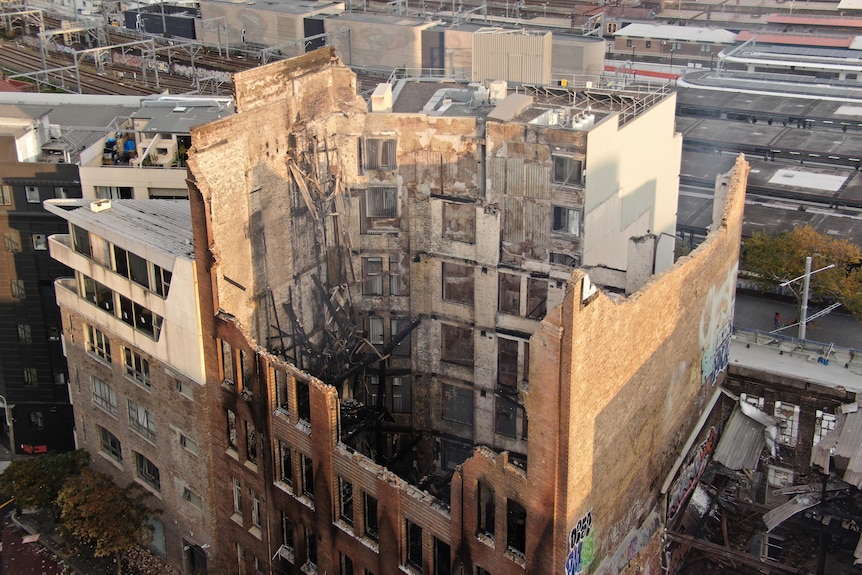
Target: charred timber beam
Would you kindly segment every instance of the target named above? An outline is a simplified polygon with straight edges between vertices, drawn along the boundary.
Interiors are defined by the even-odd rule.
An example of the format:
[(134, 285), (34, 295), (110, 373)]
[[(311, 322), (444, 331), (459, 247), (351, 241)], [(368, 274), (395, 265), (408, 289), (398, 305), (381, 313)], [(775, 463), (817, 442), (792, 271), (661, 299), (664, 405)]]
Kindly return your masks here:
[(801, 573), (799, 569), (782, 564), (770, 559), (760, 559), (750, 554), (734, 550), (702, 539), (698, 539), (691, 536), (669, 531), (666, 536), (672, 541), (698, 549), (712, 555), (733, 561), (739, 562), (758, 569), (762, 573), (766, 573), (770, 574), (775, 573), (797, 574)]
[(380, 361), (381, 357), (385, 357), (419, 325), (421, 318), (417, 317), (411, 321), (411, 323), (390, 340), (390, 343), (383, 347), (379, 355), (375, 354), (368, 357), (358, 364), (337, 376), (327, 383), (331, 385), (335, 385), (349, 378), (369, 365), (375, 362)]

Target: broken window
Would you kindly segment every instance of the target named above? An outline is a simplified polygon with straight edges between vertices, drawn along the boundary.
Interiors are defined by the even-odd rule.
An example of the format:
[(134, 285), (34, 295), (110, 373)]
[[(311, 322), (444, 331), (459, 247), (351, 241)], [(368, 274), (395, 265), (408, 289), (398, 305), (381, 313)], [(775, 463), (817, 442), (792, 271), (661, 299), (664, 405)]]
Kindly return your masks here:
[(340, 552), (340, 575), (354, 575), (353, 561), (350, 557)]
[(369, 257), (367, 258), (362, 258), (362, 294), (369, 296), (379, 296), (383, 295), (383, 271), (382, 258), (376, 257)]
[(297, 409), (299, 418), (309, 422), (311, 421), (310, 402), (310, 392), (309, 385), (307, 382), (296, 379), (294, 379), (295, 383), (297, 400)]
[(550, 252), (549, 257), (549, 262), (552, 264), (560, 265), (571, 268), (579, 267), (580, 263), (580, 256), (557, 252)]
[(406, 563), (421, 570), (422, 568), (422, 528), (418, 525), (409, 520), (406, 520)]
[(353, 524), (353, 484), (340, 477), (339, 478), (340, 506), (340, 518), (351, 525)]
[(442, 415), (443, 419), (450, 420), (469, 425), (473, 425), (473, 389), (447, 384), (442, 384)]
[(813, 445), (815, 445), (821, 441), (829, 432), (835, 429), (837, 420), (836, 416), (832, 414), (819, 410), (816, 410), (815, 430), (814, 431)]
[(235, 380), (232, 352), (232, 348), (230, 344), (224, 340), (220, 340), (221, 352), (221, 360), (222, 380), (226, 383), (233, 384)]
[(452, 301), (472, 306), (474, 299), (474, 267), (444, 262), (442, 264), (442, 296), (444, 300)]
[(382, 317), (371, 316), (371, 317), (366, 318), (366, 338), (371, 344), (378, 345), (384, 345), (384, 322)]
[[(392, 350), (392, 355), (397, 356), (410, 356), (411, 352), (411, 334), (407, 334)], [(401, 332), (409, 327), (410, 323), (410, 318), (399, 318), (393, 317), (390, 321), (391, 337), (394, 338)]]
[(527, 307), (527, 318), (540, 319), (544, 317), (546, 313), (548, 290), (548, 282), (546, 279), (528, 278)]
[(248, 461), (253, 464), (257, 464), (257, 437), (256, 430), (253, 424), (245, 420), (246, 444), (246, 457)]
[(518, 341), (504, 338), (498, 338), (498, 371), (497, 380), (499, 384), (511, 387), (517, 387), (518, 363)]
[(314, 477), (313, 462), (311, 458), (302, 453), (300, 455), (300, 461), (302, 477), (302, 494), (312, 499), (314, 498)]
[(581, 184), (582, 166), (582, 162), (570, 156), (558, 155), (553, 155), (553, 182), (565, 185), (576, 185)]
[(775, 401), (774, 416), (778, 419), (781, 430), (778, 439), (779, 443), (793, 447), (797, 444), (800, 408), (796, 405)]
[(396, 168), (396, 140), (389, 138), (366, 138), (364, 154), (365, 169), (375, 169), (390, 170)]
[(500, 272), (498, 276), (499, 287), (498, 304), (498, 311), (514, 315), (520, 315), (520, 298), (521, 276), (512, 274)]
[(792, 486), (794, 483), (794, 470), (770, 465), (768, 467), (768, 482), (770, 486), (781, 488), (781, 487)]
[(478, 501), (478, 519), (477, 534), (485, 535), (493, 539), (495, 535), (495, 494), (494, 489), (483, 481), (478, 481), (477, 489)]
[(242, 506), (242, 490), (241, 485), (238, 479), (232, 477), (233, 510), (234, 514), (240, 515), (241, 517), (243, 511)]
[(367, 375), (365, 379), (365, 404), (371, 406), (376, 406), (379, 390), (379, 379), (377, 375)]
[(401, 254), (391, 255), (389, 259), (389, 292), (391, 296), (409, 296), (409, 255), (405, 253)]
[(236, 415), (234, 411), (230, 409), (226, 410), (227, 424), (227, 440), (229, 449), (237, 450), (237, 428)]
[(442, 225), (442, 237), (444, 238), (471, 244), (475, 243), (475, 235), (476, 207), (472, 204), (463, 204), (461, 203), (443, 202)]
[(763, 397), (759, 397), (748, 394), (742, 393), (740, 396), (740, 400), (749, 404), (763, 411), (765, 400)]
[(472, 329), (446, 324), (441, 324), (441, 360), (462, 365), (472, 366), (473, 360), (473, 338)]
[(412, 413), (412, 382), (410, 376), (394, 376), (391, 378), (392, 388), (392, 411), (395, 413)]
[(435, 537), (434, 540), (434, 575), (451, 575), (451, 550), (449, 545)]
[(306, 565), (308, 566), (308, 569), (303, 569), (304, 572), (316, 573), (317, 571), (316, 567), (318, 559), (317, 556), (317, 546), (316, 535), (312, 530), (305, 528), (306, 555), (307, 557)]
[(281, 511), (281, 525), (282, 545), (286, 551), (289, 551), (291, 555), (295, 547), (294, 532), (294, 524), (292, 520), (285, 511)]
[(243, 390), (251, 390), (253, 378), (254, 366), (254, 355), (245, 350), (240, 349), (240, 362), (242, 369), (242, 379), (241, 386)]
[(288, 410), (289, 405), (288, 400), (288, 375), (285, 371), (275, 370), (274, 373), (276, 397), (276, 405), (283, 410)]
[(378, 513), (378, 504), (377, 499), (368, 493), (364, 493), (364, 533), (371, 539), (376, 541), (378, 538), (379, 527), (377, 511)]
[(377, 186), (366, 189), (366, 216), (370, 218), (393, 218), (397, 216), (397, 188), (393, 186)]
[(286, 485), (293, 485), (293, 470), (292, 455), (290, 447), (278, 440), (278, 459), (280, 475), (279, 480)]
[(507, 548), (523, 556), (525, 555), (526, 543), (526, 510), (516, 501), (509, 499), (507, 501), (507, 526), (506, 530), (507, 536)]
[(443, 469), (451, 471), (468, 459), (472, 454), (473, 446), (451, 441), (441, 440), (441, 464)]
[(504, 395), (498, 395), (495, 399), (496, 414), (495, 421), (495, 429), (496, 433), (510, 437), (517, 437), (517, 419), (519, 408), (518, 403), (512, 399)]
[(580, 209), (576, 208), (560, 206), (553, 206), (553, 223), (552, 232), (560, 234), (564, 234), (572, 236), (580, 236)]

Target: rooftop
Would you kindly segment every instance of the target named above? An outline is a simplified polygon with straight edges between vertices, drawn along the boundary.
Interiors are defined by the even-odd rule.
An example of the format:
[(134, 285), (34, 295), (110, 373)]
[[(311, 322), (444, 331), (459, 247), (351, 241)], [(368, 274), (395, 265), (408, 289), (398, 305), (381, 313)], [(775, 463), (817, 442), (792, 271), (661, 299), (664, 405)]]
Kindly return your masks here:
[[(570, 129), (586, 129), (617, 112), (622, 113), (621, 123), (645, 110), (669, 93), (665, 84), (647, 87), (631, 85), (627, 90), (613, 87), (598, 87), (598, 82), (582, 86), (550, 87), (523, 85), (514, 93), (502, 87), (490, 89), (480, 84), (423, 78), (425, 79), (400, 79), (393, 89), (392, 113), (422, 113), (433, 116), (486, 118), (501, 121), (512, 121)], [(577, 121), (586, 115), (591, 116), (589, 125)]]
[(234, 110), (233, 98), (161, 96), (154, 99), (144, 100), (140, 109), (134, 112), (131, 117), (135, 119), (149, 119), (143, 131), (149, 133), (189, 133), (192, 127), (210, 122), (232, 114)]
[(122, 246), (128, 246), (130, 241), (146, 246), (148, 250), (191, 261), (194, 260), (191, 217), (189, 203), (183, 200), (91, 200), (87, 199), (63, 200), (44, 201), (46, 210), (59, 216), (78, 226), (93, 231), (107, 240)]
[(306, 0), (291, 2), (287, 2), (276, 0), (252, 0), (242, 1), (208, 0), (207, 4), (217, 5), (220, 4), (228, 4), (240, 6), (249, 6), (257, 9), (289, 14), (303, 15), (320, 13), (322, 11), (330, 10), (334, 12), (340, 12), (344, 10), (345, 6), (344, 2), (337, 2)]
[(623, 37), (630, 37), (647, 38), (661, 40), (720, 43), (732, 44), (736, 39), (736, 33), (723, 29), (699, 26), (682, 26), (654, 23), (632, 23), (620, 29), (613, 35)]

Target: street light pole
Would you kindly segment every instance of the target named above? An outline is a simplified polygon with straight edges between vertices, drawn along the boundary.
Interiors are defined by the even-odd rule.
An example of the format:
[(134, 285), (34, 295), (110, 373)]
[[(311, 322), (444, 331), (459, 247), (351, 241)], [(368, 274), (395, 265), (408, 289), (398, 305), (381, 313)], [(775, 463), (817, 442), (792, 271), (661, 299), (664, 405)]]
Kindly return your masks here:
[(808, 256), (805, 261), (805, 272), (803, 280), (803, 292), (802, 301), (800, 309), (800, 322), (798, 336), (801, 341), (804, 341), (806, 336), (806, 319), (808, 307), (808, 299), (810, 283), (812, 257)]
[(798, 338), (804, 342), (806, 335), (806, 325), (808, 306), (808, 301), (810, 282), (810, 276), (821, 271), (824, 271), (835, 267), (835, 263), (813, 271), (811, 270), (812, 260), (812, 256), (807, 256), (805, 262), (805, 273), (801, 276), (785, 281), (778, 285), (781, 287), (785, 287), (791, 283), (803, 278), (803, 290), (800, 308), (800, 314), (798, 334)]

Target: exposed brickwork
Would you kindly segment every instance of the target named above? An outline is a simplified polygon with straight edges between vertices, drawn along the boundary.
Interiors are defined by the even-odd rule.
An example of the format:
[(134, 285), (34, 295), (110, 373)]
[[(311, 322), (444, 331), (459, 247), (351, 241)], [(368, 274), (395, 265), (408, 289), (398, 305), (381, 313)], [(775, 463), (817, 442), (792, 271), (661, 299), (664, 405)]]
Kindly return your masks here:
[[(493, 194), (548, 194), (552, 177), (548, 148), (560, 143), (575, 148), (586, 142), (560, 141), (537, 128), (502, 124), (492, 128), (498, 147), (485, 151), (475, 120), (414, 114), (370, 115), (354, 93), (355, 79), (326, 49), (296, 60), (278, 63), (237, 76), (239, 115), (196, 129), (189, 163), (194, 184), (191, 196), (195, 225), (199, 283), (212, 293), (203, 298), (204, 321), (208, 389), (220, 568), (239, 573), (236, 543), (246, 549), (245, 568), (251, 570), (253, 558), (275, 557), (274, 568), (293, 573), (311, 560), (319, 573), (339, 573), (341, 554), (351, 558), (354, 572), (364, 569), (379, 575), (419, 571), (406, 563), (421, 560), (423, 574), (439, 571), (438, 554), (448, 545), (454, 566), (474, 573), (477, 565), (496, 575), (561, 572), (569, 550), (569, 533), (579, 519), (589, 515), (596, 554), (584, 570), (618, 573), (624, 568), (618, 550), (638, 528), (646, 547), (637, 548), (640, 564), (655, 563), (658, 491), (713, 387), (702, 383), (731, 312), (747, 164), (738, 162), (723, 220), (703, 246), (629, 296), (589, 294), (585, 273), (549, 267), (537, 234), (514, 249), (500, 240), (505, 220)], [(453, 474), (449, 506), (343, 445), (338, 396), (348, 400), (363, 387), (350, 384), (352, 364), (311, 352), (310, 348), (327, 340), (333, 355), (342, 344), (339, 320), (361, 326), (368, 317), (402, 314), (418, 319), (410, 360), (391, 366), (413, 371), (413, 415), (390, 421), (481, 447)], [(529, 371), (521, 374), (512, 393), (525, 408), (530, 435), (514, 438), (497, 433), (494, 410), (498, 386), (498, 338), (514, 338), (522, 355), (530, 347)], [(410, 298), (391, 293), (367, 294), (362, 257), (380, 257), (385, 277), (397, 275), (390, 256), (409, 254)], [(451, 200), (475, 208), (476, 242), (458, 242), (445, 238), (442, 202)], [(233, 520), (232, 478), (261, 494), (265, 526), (261, 540), (249, 531), (249, 510)], [(257, 358), (253, 378), (224, 385), (218, 340), (229, 342), (236, 362), (241, 349)], [(442, 297), (444, 262), (472, 269), (473, 303)], [(396, 139), (398, 169), (360, 167), (368, 137)], [(505, 315), (496, 310), (500, 270), (518, 274), (520, 312)], [(477, 537), (479, 480), (495, 492), (494, 537)], [(547, 283), (547, 314), (540, 323), (525, 312), (528, 285), (536, 279)], [(394, 187), (397, 206), (367, 217), (368, 188)], [(549, 231), (550, 199), (530, 197), (537, 216), (510, 231)], [(474, 406), (469, 416), (443, 412), (450, 388), (465, 389)], [(247, 465), (246, 421), (260, 430), (257, 467)], [(340, 479), (352, 483), (353, 518), (341, 518)], [(455, 349), (445, 350), (446, 325), (471, 333)], [(398, 452), (391, 435), (372, 449), (381, 462)], [(228, 447), (227, 409), (237, 414), (237, 449)], [(274, 370), (286, 372), (286, 401), (276, 398)], [(279, 448), (290, 448), (291, 477), (282, 480)], [(421, 546), (410, 547), (408, 521), (422, 530)], [(282, 547), (282, 513), (290, 519), (289, 550)], [(582, 185), (565, 197), (574, 205), (585, 202)], [(673, 116), (669, 98), (657, 106), (662, 120)], [(377, 500), (376, 521), (366, 514), (366, 497)], [(521, 506), (526, 514), (521, 525), (508, 512)], [(501, 188), (486, 196), (484, 187), (494, 177)], [(520, 171), (526, 156), (535, 161), (528, 176)], [(443, 454), (427, 457), (441, 474)], [(419, 436), (410, 449), (418, 452), (428, 447)], [(308, 415), (298, 396), (308, 388)], [(617, 125), (606, 124), (603, 137), (608, 139)], [(326, 378), (348, 372), (331, 387)], [(458, 354), (473, 346), (469, 362)], [(518, 188), (516, 177), (536, 184)], [(672, 149), (673, 134), (662, 140)], [(328, 280), (329, 292), (317, 287)]]
[[(84, 327), (94, 322), (68, 309), (62, 309), (63, 328), (69, 364), (73, 366), (69, 385), (75, 416), (77, 446), (90, 452), (92, 468), (109, 475), (120, 485), (136, 481), (152, 494), (147, 504), (162, 511), (158, 517), (164, 526), (167, 561), (176, 567), (186, 564), (184, 544), (212, 545), (214, 522), (210, 507), (212, 492), (208, 483), (208, 456), (206, 430), (201, 427), (201, 409), (205, 404), (205, 390), (195, 382), (176, 372), (149, 355), (151, 386), (146, 388), (126, 375), (121, 347), (131, 345), (99, 325), (109, 339), (111, 348), (111, 362), (87, 352)], [(150, 440), (130, 427), (129, 399), (147, 408), (155, 417), (155, 435)], [(135, 452), (142, 454), (159, 468), (161, 487), (158, 491), (137, 476)], [(112, 413), (95, 402), (92, 375), (111, 385), (116, 397), (116, 411)], [(109, 431), (121, 442), (122, 462), (109, 454), (101, 443), (100, 427)], [(203, 499), (200, 508), (183, 497), (185, 487)], [(191, 393), (190, 397), (176, 391), (178, 380)], [(185, 449), (180, 442), (180, 434), (194, 442)], [(171, 409), (156, 409), (168, 404)]]

